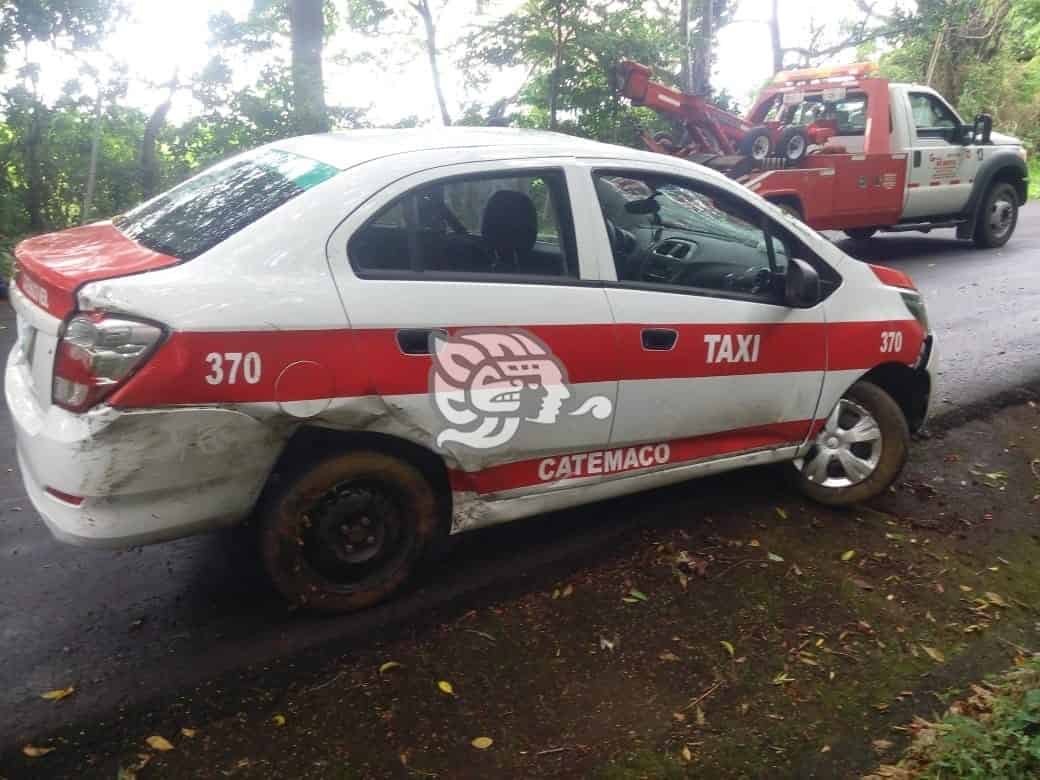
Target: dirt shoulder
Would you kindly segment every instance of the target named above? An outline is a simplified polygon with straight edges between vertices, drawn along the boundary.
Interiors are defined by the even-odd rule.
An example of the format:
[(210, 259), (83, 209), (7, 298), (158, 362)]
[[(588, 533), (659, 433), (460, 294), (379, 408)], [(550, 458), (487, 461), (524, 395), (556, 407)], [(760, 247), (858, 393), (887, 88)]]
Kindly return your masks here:
[[(535, 521), (542, 528), (596, 522), (596, 513), (626, 513), (627, 528), (598, 547), (540, 568), (522, 580), (480, 592), (395, 630), (222, 679), (140, 709), (36, 739), (32, 744), (56, 750), (33, 760), (14, 750), (0, 757), (0, 777), (105, 777), (151, 756), (138, 777), (336, 778), (423, 777), (854, 777), (897, 755), (905, 740), (899, 728), (916, 714), (932, 716), (964, 686), (1009, 665), (1014, 655), (1040, 645), (1040, 407), (1023, 403), (917, 443), (901, 485), (870, 508), (834, 512), (799, 500), (772, 470), (746, 471)], [(508, 534), (475, 534), (441, 565), (466, 568), (474, 545), (509, 542)], [(162, 735), (174, 748), (162, 753), (145, 744), (149, 736)], [(478, 736), (494, 740), (485, 750), (471, 745)]]

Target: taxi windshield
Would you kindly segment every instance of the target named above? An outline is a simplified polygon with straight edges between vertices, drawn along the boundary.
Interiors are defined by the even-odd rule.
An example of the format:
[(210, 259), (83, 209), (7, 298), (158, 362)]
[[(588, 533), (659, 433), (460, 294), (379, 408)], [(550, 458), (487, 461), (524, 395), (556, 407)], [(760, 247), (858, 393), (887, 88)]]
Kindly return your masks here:
[(330, 178), (339, 171), (334, 167), (305, 157), (274, 149), (263, 149), (220, 164), (115, 219), (114, 224), (124, 234), (150, 249), (184, 260), (196, 257), (308, 189)]

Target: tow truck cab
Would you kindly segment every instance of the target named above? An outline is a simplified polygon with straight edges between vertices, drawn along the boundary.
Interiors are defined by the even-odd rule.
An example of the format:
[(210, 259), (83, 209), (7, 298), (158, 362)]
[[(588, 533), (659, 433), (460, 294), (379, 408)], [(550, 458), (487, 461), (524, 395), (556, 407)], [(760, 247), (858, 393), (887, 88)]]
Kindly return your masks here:
[(764, 171), (745, 177), (743, 182), (756, 193), (794, 212), (815, 229), (843, 229), (855, 238), (867, 238), (877, 230), (900, 231), (955, 227), (959, 238), (972, 239), (982, 247), (1000, 246), (1009, 239), (1017, 221), (1017, 208), (1026, 201), (1028, 178), (1025, 146), (1017, 139), (991, 132), (991, 120), (983, 114), (972, 124), (965, 123), (944, 98), (931, 87), (893, 83), (876, 76), (868, 65), (782, 72), (761, 93), (746, 119), (755, 126), (776, 124), (805, 127), (809, 136), (827, 139), (810, 150), (798, 167)]

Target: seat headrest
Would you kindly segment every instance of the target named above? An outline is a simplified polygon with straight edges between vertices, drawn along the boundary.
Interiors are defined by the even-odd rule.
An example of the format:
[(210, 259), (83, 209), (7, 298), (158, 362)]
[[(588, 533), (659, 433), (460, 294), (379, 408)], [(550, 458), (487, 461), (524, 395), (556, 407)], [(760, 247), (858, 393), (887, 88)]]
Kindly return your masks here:
[(537, 215), (535, 207), (530, 197), (524, 193), (512, 190), (501, 190), (494, 193), (488, 201), (483, 213), (481, 230), (483, 238), (495, 249), (501, 251), (527, 252), (533, 248), (537, 237)]

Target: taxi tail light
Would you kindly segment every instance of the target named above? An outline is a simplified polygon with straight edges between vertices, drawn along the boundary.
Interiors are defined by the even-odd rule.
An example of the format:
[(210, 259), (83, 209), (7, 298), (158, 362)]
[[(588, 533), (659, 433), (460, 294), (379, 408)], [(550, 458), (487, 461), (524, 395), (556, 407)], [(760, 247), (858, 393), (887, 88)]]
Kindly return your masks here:
[(69, 321), (57, 346), (52, 387), (52, 399), (55, 404), (73, 412), (83, 412), (101, 402), (116, 390), (138, 369), (145, 363), (162, 339), (163, 331), (159, 326), (123, 317), (112, 317), (101, 314), (79, 314)]

